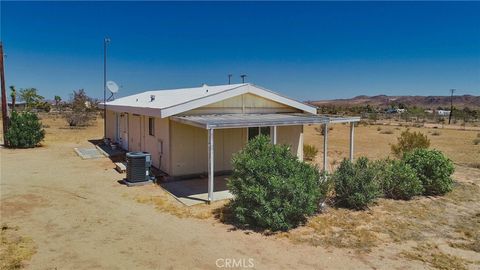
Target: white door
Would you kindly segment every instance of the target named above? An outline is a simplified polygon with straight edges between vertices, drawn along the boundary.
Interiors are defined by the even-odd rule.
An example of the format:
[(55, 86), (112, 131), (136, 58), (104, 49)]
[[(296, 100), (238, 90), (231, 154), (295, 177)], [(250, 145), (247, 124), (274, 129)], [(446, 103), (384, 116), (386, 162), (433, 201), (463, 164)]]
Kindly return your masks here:
[(138, 115), (132, 115), (129, 124), (129, 133), (128, 131), (129, 139), (129, 143), (130, 151), (141, 151), (141, 117)]
[(125, 113), (123, 116), (120, 116), (120, 135), (119, 133), (120, 137), (121, 147), (126, 150), (128, 150), (128, 123), (129, 115)]

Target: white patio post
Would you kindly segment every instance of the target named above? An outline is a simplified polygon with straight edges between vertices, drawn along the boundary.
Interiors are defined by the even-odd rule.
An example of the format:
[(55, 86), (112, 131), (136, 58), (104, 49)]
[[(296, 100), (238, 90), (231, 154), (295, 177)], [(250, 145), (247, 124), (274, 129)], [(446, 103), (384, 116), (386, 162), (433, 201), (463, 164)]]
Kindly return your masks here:
[(275, 146), (277, 143), (277, 126), (273, 126), (273, 139), (272, 141)]
[(208, 181), (208, 199), (209, 203), (213, 201), (214, 200), (213, 196), (214, 188), (214, 129), (208, 129)]
[(352, 122), (350, 124), (350, 161), (353, 161), (354, 157), (354, 124), (356, 123)]
[(328, 149), (327, 150), (328, 142), (327, 144), (328, 138), (328, 124), (325, 123), (324, 126), (324, 139), (323, 146), (324, 150), (323, 155), (323, 166), (324, 172), (327, 172), (327, 166), (328, 162), (327, 157), (328, 159), (327, 155)]

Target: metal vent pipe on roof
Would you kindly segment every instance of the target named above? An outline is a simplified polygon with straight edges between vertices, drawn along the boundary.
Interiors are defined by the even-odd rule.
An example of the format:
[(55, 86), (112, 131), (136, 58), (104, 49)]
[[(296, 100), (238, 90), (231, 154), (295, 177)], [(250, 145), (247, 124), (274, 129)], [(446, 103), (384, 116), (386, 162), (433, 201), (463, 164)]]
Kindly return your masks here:
[(248, 76), (245, 74), (243, 74), (240, 76), (242, 80), (242, 83), (245, 83), (245, 78)]

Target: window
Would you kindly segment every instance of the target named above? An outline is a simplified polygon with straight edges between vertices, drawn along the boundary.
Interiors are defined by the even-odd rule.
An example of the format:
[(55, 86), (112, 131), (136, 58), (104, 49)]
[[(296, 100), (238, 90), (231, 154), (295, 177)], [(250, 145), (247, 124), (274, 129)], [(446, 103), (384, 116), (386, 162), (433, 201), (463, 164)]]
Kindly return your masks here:
[(260, 127), (260, 134), (268, 136), (270, 136), (270, 127), (268, 126), (266, 127)]
[(149, 135), (154, 136), (155, 136), (155, 118), (151, 117), (149, 117)]
[(265, 126), (267, 127), (249, 127), (248, 130), (248, 140), (250, 140), (261, 134), (264, 135), (271, 137), (270, 136), (270, 126)]

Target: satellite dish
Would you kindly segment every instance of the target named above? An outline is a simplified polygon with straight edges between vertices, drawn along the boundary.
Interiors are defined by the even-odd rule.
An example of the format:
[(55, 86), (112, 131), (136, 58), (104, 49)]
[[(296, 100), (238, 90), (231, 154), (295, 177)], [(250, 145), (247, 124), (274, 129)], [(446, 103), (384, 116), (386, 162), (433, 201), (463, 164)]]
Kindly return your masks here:
[(107, 81), (106, 84), (108, 90), (113, 94), (118, 92), (119, 90), (119, 86), (113, 81)]

